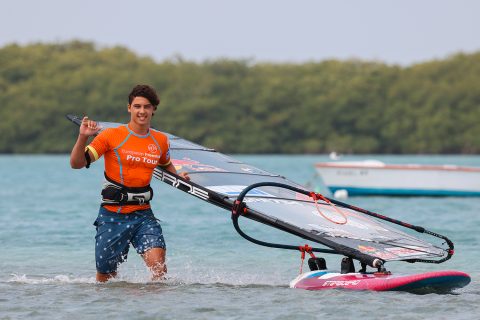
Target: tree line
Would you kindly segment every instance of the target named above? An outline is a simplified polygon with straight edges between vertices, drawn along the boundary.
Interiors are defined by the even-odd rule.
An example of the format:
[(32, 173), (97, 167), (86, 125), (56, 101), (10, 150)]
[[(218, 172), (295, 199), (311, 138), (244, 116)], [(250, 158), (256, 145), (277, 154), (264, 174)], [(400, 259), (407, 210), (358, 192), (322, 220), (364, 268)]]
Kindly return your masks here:
[(137, 54), (124, 47), (101, 48), (90, 42), (73, 41), (53, 44), (7, 45), (0, 49), (0, 153), (69, 153), (78, 131), (63, 115), (71, 113), (105, 121), (128, 122), (127, 95), (135, 84), (146, 83), (156, 88), (162, 99), (153, 121), (154, 127), (226, 153), (325, 153), (333, 151), (344, 153), (442, 154), (453, 153), (475, 154), (480, 152), (480, 52), (469, 54), (460, 53), (446, 58), (404, 67), (360, 60), (331, 60), (298, 64), (259, 63), (249, 60), (219, 59), (197, 63), (177, 57), (161, 62)]

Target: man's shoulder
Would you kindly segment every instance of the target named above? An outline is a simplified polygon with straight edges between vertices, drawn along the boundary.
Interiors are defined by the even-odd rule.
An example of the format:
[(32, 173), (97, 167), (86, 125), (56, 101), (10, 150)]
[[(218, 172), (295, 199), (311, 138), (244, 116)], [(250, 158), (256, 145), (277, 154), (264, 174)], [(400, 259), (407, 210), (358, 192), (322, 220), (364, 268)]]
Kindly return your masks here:
[(121, 125), (117, 127), (112, 127), (106, 128), (99, 133), (99, 135), (107, 136), (111, 136), (115, 135), (128, 133), (128, 131), (124, 125)]
[(164, 133), (158, 130), (151, 128), (150, 129), (151, 134), (155, 139), (163, 141), (168, 141), (168, 136)]

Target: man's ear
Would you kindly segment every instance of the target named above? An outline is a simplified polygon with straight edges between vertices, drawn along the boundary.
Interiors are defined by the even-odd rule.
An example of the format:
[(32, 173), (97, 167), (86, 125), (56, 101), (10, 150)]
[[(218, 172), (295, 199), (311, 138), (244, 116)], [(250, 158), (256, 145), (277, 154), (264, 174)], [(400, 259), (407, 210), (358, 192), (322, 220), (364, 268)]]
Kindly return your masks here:
[(127, 110), (130, 114), (131, 110), (131, 105), (129, 104), (127, 104)]

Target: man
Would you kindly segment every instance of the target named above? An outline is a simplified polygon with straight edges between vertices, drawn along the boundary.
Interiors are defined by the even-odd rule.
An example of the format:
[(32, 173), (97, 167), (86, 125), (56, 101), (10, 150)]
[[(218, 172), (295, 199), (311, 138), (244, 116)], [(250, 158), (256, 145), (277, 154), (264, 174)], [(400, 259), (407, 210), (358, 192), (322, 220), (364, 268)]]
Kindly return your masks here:
[[(160, 101), (154, 89), (147, 85), (136, 85), (128, 96), (129, 123), (118, 127), (105, 129), (87, 146), (87, 140), (101, 129), (96, 122), (84, 117), (80, 126), (78, 138), (71, 153), (70, 163), (72, 168), (77, 169), (87, 167), (103, 155), (105, 156), (105, 181), (102, 193), (102, 202), (97, 219), (94, 224), (97, 228), (95, 252), (97, 273), (96, 280), (103, 283), (116, 275), (118, 265), (126, 259), (130, 242), (143, 258), (146, 264), (151, 271), (153, 280), (162, 279), (166, 272), (165, 257), (166, 249), (161, 226), (154, 216), (149, 204), (153, 194), (150, 184), (154, 168), (158, 165), (164, 167), (167, 171), (177, 174), (176, 170), (170, 160), (168, 136), (150, 128), (150, 123)], [(182, 173), (182, 177), (189, 180), (188, 174)]]

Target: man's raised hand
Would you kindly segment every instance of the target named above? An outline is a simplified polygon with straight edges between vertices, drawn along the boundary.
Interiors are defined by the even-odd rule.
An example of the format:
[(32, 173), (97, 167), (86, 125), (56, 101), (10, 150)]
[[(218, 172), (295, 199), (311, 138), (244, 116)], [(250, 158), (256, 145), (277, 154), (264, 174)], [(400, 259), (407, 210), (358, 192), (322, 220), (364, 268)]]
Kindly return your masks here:
[(101, 127), (98, 123), (94, 121), (89, 119), (86, 115), (82, 120), (79, 131), (80, 135), (89, 136), (91, 136), (97, 133), (101, 128)]

